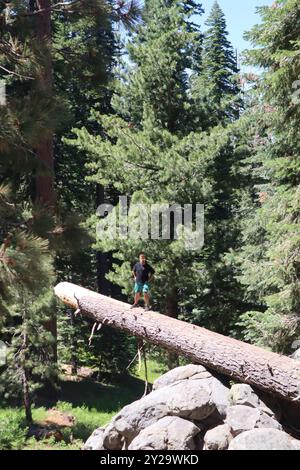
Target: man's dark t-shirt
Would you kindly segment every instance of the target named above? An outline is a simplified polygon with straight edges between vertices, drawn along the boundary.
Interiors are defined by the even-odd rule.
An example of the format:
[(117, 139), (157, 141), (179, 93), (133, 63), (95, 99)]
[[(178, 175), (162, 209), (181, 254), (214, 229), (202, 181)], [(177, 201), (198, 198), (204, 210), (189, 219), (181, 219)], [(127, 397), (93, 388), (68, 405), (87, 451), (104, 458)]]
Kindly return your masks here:
[(155, 272), (153, 268), (147, 263), (144, 264), (144, 265), (139, 262), (135, 264), (135, 266), (133, 268), (133, 272), (135, 273), (136, 277), (136, 282), (141, 283), (145, 283), (149, 281), (149, 274), (153, 275)]

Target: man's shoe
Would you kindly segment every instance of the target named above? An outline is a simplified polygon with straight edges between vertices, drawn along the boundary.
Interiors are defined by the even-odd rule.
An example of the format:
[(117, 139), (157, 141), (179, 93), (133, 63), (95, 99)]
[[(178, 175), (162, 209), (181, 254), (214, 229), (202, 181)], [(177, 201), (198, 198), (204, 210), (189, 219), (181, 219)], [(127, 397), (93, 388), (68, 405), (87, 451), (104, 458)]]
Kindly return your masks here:
[(133, 304), (130, 308), (130, 309), (139, 308), (138, 304)]
[(149, 306), (145, 306), (144, 310), (147, 311), (151, 311), (151, 307)]

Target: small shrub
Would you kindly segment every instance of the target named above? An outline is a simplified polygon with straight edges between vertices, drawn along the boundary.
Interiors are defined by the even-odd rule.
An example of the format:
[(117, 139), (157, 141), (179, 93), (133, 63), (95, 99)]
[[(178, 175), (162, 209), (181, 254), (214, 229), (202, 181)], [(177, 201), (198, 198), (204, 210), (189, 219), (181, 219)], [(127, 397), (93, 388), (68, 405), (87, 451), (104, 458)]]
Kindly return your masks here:
[(21, 450), (24, 446), (28, 429), (25, 423), (25, 421), (21, 413), (12, 412), (11, 414), (8, 413), (0, 416), (0, 450)]

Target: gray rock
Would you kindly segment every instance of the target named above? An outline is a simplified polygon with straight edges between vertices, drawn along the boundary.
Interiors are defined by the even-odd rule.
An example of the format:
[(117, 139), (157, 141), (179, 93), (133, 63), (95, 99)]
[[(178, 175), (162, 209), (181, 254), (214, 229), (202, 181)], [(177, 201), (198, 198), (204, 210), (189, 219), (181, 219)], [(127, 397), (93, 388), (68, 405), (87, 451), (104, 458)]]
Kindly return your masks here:
[(203, 380), (203, 385), (205, 380), (211, 391), (212, 399), (221, 417), (225, 418), (227, 409), (229, 405), (229, 390), (216, 378), (202, 366), (190, 364), (190, 365), (179, 367), (172, 370), (162, 376), (154, 382), (153, 390), (157, 390), (167, 386), (173, 385), (179, 382), (194, 380)]
[(201, 431), (193, 423), (178, 417), (173, 417), (169, 416), (161, 419), (154, 424), (146, 428), (133, 440), (128, 449), (133, 450), (195, 450), (195, 437)]
[(269, 415), (274, 417), (274, 413), (259, 397), (254, 391), (250, 385), (244, 384), (235, 384), (230, 388), (229, 398), (231, 405), (243, 405), (255, 408), (259, 408)]
[(218, 380), (210, 374), (201, 366), (187, 366), (187, 372), (181, 367), (179, 371), (175, 369), (173, 377), (186, 377), (185, 379), (172, 381), (171, 377), (169, 373), (167, 381), (168, 385), (160, 385), (149, 395), (123, 408), (106, 429), (104, 437), (104, 446), (108, 449), (121, 449), (125, 440), (127, 446), (144, 429), (152, 425), (166, 416), (176, 416), (193, 421), (200, 421), (204, 420), (217, 411), (224, 416), (229, 404), (228, 396), (229, 390)]
[(282, 426), (274, 419), (268, 415), (258, 408), (252, 408), (247, 406), (241, 405), (237, 405), (229, 408), (227, 413), (226, 422), (230, 428), (234, 437), (244, 432), (258, 428), (273, 428), (278, 430), (282, 430)]
[(102, 427), (95, 430), (85, 443), (82, 449), (83, 450), (105, 450), (105, 448), (103, 444), (103, 438), (105, 430), (105, 427)]
[(125, 448), (126, 446), (126, 440), (124, 436), (120, 431), (116, 429), (112, 421), (106, 428), (103, 437), (103, 445), (104, 445), (106, 449), (113, 450), (119, 450), (123, 449), (125, 443)]
[(295, 359), (296, 360), (300, 361), (300, 348), (298, 349), (292, 354), (291, 358)]
[(282, 431), (274, 429), (257, 429), (245, 432), (234, 438), (229, 445), (228, 450), (300, 450), (300, 441), (297, 441), (291, 438), (289, 435)]
[(204, 437), (205, 450), (227, 450), (230, 442), (233, 437), (231, 433), (230, 428), (226, 423), (208, 431), (207, 432)]
[(171, 370), (154, 381), (153, 390), (157, 390), (158, 389), (175, 383), (179, 381), (191, 379), (195, 376), (198, 378), (211, 378), (212, 374), (206, 370), (203, 366), (190, 364), (190, 365), (179, 367)]
[(230, 398), (230, 403), (233, 405), (243, 405), (247, 406), (258, 407), (259, 405), (259, 398), (255, 393), (251, 386), (246, 384), (236, 384), (231, 387), (229, 396)]
[(218, 412), (221, 418), (225, 419), (227, 412), (228, 409), (230, 405), (229, 398), (229, 389), (222, 384), (219, 380), (214, 377), (210, 378), (212, 379), (207, 379), (209, 386), (211, 390), (211, 399), (214, 404), (215, 404), (217, 412)]
[(155, 423), (160, 419), (166, 416), (176, 416), (192, 420), (199, 420), (207, 418), (215, 409), (215, 405), (211, 400), (211, 391), (207, 383), (200, 380), (192, 380), (188, 384), (184, 381), (155, 391), (140, 400), (133, 403), (123, 408), (106, 429), (104, 437), (104, 444), (107, 449), (122, 449), (122, 437), (126, 439), (127, 445), (144, 429)]

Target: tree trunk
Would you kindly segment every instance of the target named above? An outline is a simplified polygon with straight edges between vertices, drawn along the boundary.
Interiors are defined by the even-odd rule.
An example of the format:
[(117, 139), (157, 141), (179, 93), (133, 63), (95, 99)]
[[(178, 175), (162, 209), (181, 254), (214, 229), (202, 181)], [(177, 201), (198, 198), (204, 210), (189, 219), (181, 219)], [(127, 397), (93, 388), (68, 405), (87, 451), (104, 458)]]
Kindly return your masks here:
[[(98, 292), (104, 295), (110, 295), (110, 289), (109, 282), (106, 278), (106, 274), (108, 274), (109, 270), (108, 253), (102, 252), (96, 252), (97, 270), (97, 278)], [(100, 205), (105, 203), (105, 192), (103, 186), (97, 184), (96, 189), (96, 199), (97, 209)]]
[(293, 402), (300, 404), (300, 363), (294, 360), (216, 333), (211, 332), (197, 326), (153, 312), (145, 312), (141, 309), (130, 310), (130, 305), (101, 295), (70, 283), (59, 283), (55, 289), (56, 295), (66, 304), (75, 308), (79, 307), (82, 314), (100, 323), (107, 324), (141, 338), (151, 343), (165, 348), (187, 357), (193, 361), (234, 379), (254, 386), (262, 390)]
[[(51, 0), (37, 0), (37, 4), (38, 10), (44, 10), (36, 16), (36, 28), (37, 36), (43, 56), (43, 61), (41, 65), (41, 72), (38, 81), (37, 86), (43, 97), (50, 100), (52, 96), (53, 80), (53, 70), (51, 48), (51, 40), (52, 36), (51, 25)], [(36, 182), (36, 196), (37, 200), (49, 206), (53, 206), (55, 201), (54, 186), (54, 164), (53, 141), (53, 134), (51, 129), (45, 129), (37, 149), (37, 155), (39, 163), (45, 174), (37, 175)]]
[[(165, 314), (170, 317), (173, 318), (178, 318), (179, 309), (178, 306), (177, 290), (174, 286), (168, 294), (167, 294), (165, 306)], [(178, 354), (173, 351), (169, 352), (168, 353), (168, 366), (169, 370), (179, 366), (179, 358)]]
[(29, 385), (29, 374), (26, 365), (27, 360), (28, 362), (28, 338), (26, 333), (25, 332), (23, 340), (22, 355), (22, 361), (25, 365), (22, 365), (22, 374), (23, 396), (23, 402), (25, 410), (26, 421), (28, 425), (32, 424), (33, 419), (32, 421), (31, 401)]
[[(52, 33), (51, 26), (51, 0), (37, 0), (37, 9), (43, 11), (36, 15), (36, 33), (42, 55), (41, 72), (37, 82), (37, 87), (43, 99), (51, 101), (53, 89), (53, 70), (51, 46)], [(36, 200), (40, 203), (47, 206), (50, 210), (54, 210), (55, 197), (54, 186), (54, 162), (53, 139), (53, 133), (51, 129), (46, 128), (41, 136), (40, 142), (36, 149), (38, 162), (40, 167), (36, 176)], [(54, 312), (51, 319), (46, 325), (46, 329), (50, 331), (55, 340), (53, 347), (53, 356), (54, 362), (57, 362), (57, 320)]]
[(25, 368), (24, 368), (22, 373), (23, 387), (23, 400), (25, 411), (26, 421), (28, 425), (32, 424), (33, 420), (32, 421), (31, 401), (29, 389), (29, 384), (27, 372)]
[(73, 375), (77, 375), (78, 371), (77, 345), (76, 337), (75, 322), (75, 317), (74, 312), (71, 308), (70, 315), (71, 335), (71, 343), (72, 341), (71, 348), (71, 374)]

